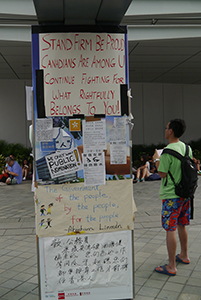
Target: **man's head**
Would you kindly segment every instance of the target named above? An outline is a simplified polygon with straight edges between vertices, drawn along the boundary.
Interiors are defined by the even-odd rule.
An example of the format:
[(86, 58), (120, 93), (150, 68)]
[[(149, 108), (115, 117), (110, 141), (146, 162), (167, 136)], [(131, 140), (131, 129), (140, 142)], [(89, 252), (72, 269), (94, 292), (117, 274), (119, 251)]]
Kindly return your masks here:
[(180, 138), (182, 136), (186, 129), (186, 125), (184, 120), (180, 119), (174, 119), (172, 120), (167, 124), (165, 134), (165, 136), (168, 140), (170, 136), (171, 135), (172, 135), (176, 138)]
[(12, 166), (14, 162), (14, 161), (10, 156), (6, 158), (5, 161), (11, 168)]

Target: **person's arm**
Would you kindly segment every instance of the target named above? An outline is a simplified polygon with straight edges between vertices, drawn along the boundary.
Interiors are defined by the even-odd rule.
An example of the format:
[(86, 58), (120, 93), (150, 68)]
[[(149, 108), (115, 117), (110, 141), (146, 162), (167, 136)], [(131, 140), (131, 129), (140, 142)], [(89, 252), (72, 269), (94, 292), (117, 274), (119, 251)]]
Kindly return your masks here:
[(148, 167), (148, 165), (146, 164), (140, 167), (138, 168), (140, 169), (144, 169)]
[(14, 172), (7, 169), (5, 170), (6, 172), (7, 173), (12, 176), (18, 176), (18, 174)]
[(154, 152), (153, 158), (155, 162), (156, 167), (159, 175), (160, 175), (161, 178), (165, 178), (167, 175), (167, 173), (158, 171), (159, 166), (160, 162), (160, 157), (157, 151), (157, 149), (155, 149), (155, 154)]
[(11, 168), (9, 172), (11, 173), (9, 174), (15, 177), (19, 176), (19, 173), (21, 169), (20, 165), (17, 163), (15, 163), (12, 167), (12, 171)]

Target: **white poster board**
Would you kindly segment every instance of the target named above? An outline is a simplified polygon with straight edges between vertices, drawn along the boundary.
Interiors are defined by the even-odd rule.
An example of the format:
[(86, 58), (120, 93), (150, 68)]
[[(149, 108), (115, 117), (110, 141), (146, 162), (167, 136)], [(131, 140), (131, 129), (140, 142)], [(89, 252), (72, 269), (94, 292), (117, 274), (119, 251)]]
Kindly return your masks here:
[(109, 233), (99, 234), (80, 235), (45, 238), (39, 238), (40, 254), (40, 263), (41, 285), (42, 294), (41, 300), (52, 298), (59, 299), (75, 299), (75, 297), (80, 297), (84, 300), (90, 300), (129, 299), (133, 298), (133, 285), (132, 262), (132, 244), (131, 231), (121, 231)]
[(44, 71), (44, 84), (45, 106), (46, 116), (64, 116), (76, 114), (83, 114), (87, 116), (92, 116), (97, 113), (109, 116), (116, 115), (121, 115), (120, 94), (120, 84), (126, 84), (126, 68), (125, 55), (126, 51), (125, 34), (115, 33), (79, 33), (60, 32), (56, 33), (43, 33), (39, 34), (39, 68)]
[(107, 181), (106, 185), (102, 185), (86, 186), (82, 183), (50, 185), (40, 186), (35, 190), (36, 234), (40, 237), (60, 236), (69, 234), (75, 231), (87, 233), (110, 232), (108, 231), (133, 230), (133, 221), (134, 203), (132, 198), (131, 198), (133, 186), (132, 179), (126, 179), (128, 180), (114, 181)]

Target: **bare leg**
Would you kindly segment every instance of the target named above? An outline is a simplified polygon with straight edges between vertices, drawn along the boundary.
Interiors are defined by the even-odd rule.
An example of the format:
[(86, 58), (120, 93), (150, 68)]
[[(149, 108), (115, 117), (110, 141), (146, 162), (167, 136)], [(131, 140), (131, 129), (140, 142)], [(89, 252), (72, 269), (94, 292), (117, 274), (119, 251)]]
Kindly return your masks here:
[(138, 178), (140, 178), (141, 168), (140, 170), (138, 167), (137, 172), (136, 178), (140, 179)]
[(178, 228), (178, 232), (181, 246), (181, 253), (179, 255), (180, 258), (185, 261), (189, 261), (189, 258), (187, 252), (188, 236), (187, 231), (185, 226), (179, 225), (176, 227)]
[[(169, 258), (169, 262), (166, 266), (167, 271), (175, 273), (177, 272), (176, 265), (176, 259), (175, 261), (176, 253), (176, 248), (177, 244), (176, 235), (176, 231), (167, 231), (166, 234), (166, 241), (168, 253)], [(163, 270), (162, 268), (158, 266), (157, 269), (158, 270), (162, 271)]]
[(141, 169), (139, 168), (138, 167), (136, 175), (136, 179), (133, 180), (134, 183), (139, 182), (140, 182), (141, 173)]
[(148, 176), (148, 169), (146, 168), (143, 169), (142, 178), (147, 178)]
[(166, 266), (168, 270), (175, 271), (176, 271), (176, 259), (175, 261), (176, 253), (177, 242), (176, 235), (176, 231), (167, 231), (166, 234), (166, 241), (168, 253), (169, 259), (169, 264)]
[(7, 185), (11, 184), (10, 179), (11, 178), (7, 178), (6, 183)]

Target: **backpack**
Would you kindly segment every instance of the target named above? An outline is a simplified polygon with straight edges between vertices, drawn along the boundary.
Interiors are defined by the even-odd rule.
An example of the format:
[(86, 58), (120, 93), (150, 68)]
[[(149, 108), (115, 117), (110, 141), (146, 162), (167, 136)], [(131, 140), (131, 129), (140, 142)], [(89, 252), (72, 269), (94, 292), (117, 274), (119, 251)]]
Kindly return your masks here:
[[(197, 167), (195, 163), (189, 156), (189, 147), (185, 144), (186, 148), (186, 152), (184, 157), (179, 153), (178, 152), (171, 149), (164, 149), (162, 153), (163, 154), (167, 153), (175, 157), (181, 161), (181, 171), (182, 175), (181, 180), (178, 184), (175, 184), (175, 181), (170, 171), (167, 172), (170, 176), (175, 186), (175, 194), (179, 196), (179, 197), (186, 198), (193, 197), (194, 194), (197, 187), (197, 179), (198, 181), (197, 174)], [(167, 179), (165, 184), (166, 186), (167, 184)]]

